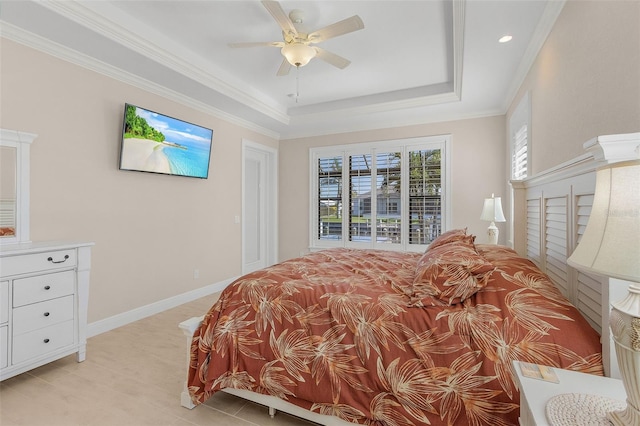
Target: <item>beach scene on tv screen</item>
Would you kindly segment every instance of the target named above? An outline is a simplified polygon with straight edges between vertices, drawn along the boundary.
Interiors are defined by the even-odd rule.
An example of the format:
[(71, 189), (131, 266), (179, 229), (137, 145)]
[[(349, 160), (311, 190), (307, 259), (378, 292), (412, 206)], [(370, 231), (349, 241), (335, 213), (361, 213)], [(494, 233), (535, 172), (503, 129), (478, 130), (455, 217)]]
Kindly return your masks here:
[(206, 178), (208, 174), (209, 161), (212, 137), (212, 130), (153, 112), (142, 108), (127, 104), (125, 108), (124, 129), (120, 169), (132, 170)]

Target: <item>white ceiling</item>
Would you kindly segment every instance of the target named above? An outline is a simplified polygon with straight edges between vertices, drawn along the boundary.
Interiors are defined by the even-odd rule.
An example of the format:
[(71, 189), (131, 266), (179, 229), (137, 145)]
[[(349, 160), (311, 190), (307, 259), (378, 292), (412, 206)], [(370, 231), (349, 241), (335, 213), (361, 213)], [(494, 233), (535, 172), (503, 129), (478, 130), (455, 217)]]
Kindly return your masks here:
[[(280, 27), (259, 1), (132, 1), (63, 1), (41, 2), (4, 0), (0, 3), (1, 35), (48, 52), (277, 138), (287, 138), (503, 114), (562, 7), (563, 1), (522, 0), (504, 1), (455, 0), (369, 1), (281, 1), (285, 13), (298, 8), (304, 15), (301, 32), (313, 31), (356, 14), (364, 21), (364, 29), (321, 42), (318, 46), (351, 60), (351, 65), (341, 70), (315, 57), (308, 65), (281, 77), (275, 76), (283, 57), (275, 47), (229, 48), (229, 42), (282, 41)], [(513, 34), (513, 41), (502, 45), (496, 40), (504, 34)]]

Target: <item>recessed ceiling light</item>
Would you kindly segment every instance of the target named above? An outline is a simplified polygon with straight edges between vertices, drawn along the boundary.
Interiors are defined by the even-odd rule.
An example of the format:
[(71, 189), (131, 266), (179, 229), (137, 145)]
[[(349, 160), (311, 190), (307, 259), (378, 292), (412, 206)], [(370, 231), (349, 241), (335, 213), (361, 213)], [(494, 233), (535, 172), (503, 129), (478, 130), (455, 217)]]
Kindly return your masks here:
[(504, 36), (500, 37), (498, 41), (501, 43), (506, 43), (512, 40), (513, 37), (510, 35), (502, 35)]

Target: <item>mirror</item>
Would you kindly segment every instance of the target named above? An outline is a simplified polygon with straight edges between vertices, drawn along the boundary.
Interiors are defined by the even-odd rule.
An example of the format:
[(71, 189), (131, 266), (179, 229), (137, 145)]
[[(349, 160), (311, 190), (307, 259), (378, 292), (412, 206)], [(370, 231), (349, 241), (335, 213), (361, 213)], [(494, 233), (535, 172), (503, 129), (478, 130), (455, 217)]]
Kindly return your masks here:
[(0, 146), (0, 238), (6, 238), (15, 237), (16, 233), (16, 199), (17, 185), (16, 178), (17, 172), (16, 168), (17, 158), (17, 148), (9, 146)]
[(7, 244), (29, 242), (29, 199), (30, 145), (37, 135), (28, 133), (4, 129), (0, 129), (0, 244)]

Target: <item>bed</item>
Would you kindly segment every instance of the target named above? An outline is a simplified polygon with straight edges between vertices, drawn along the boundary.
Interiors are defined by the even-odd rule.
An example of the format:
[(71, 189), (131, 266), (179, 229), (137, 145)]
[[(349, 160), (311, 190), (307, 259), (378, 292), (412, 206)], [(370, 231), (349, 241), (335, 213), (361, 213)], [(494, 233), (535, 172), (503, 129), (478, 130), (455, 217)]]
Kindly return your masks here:
[[(462, 230), (453, 230), (432, 243), (427, 253), (411, 254), (340, 249), (314, 253), (238, 279), (205, 316), (191, 318), (179, 324), (187, 338), (188, 379), (181, 396), (182, 405), (191, 409), (219, 390), (268, 406), (271, 416), (278, 409), (324, 425), (369, 424), (518, 424), (518, 391), (513, 384), (510, 360), (523, 360), (612, 377), (620, 378), (608, 323), (610, 301), (622, 299), (627, 290), (604, 279), (571, 268), (566, 261), (581, 239), (591, 208), (595, 186), (595, 170), (600, 164), (637, 158), (640, 133), (600, 136), (584, 143), (585, 154), (522, 181), (512, 182), (513, 224), (509, 245), (515, 248), (479, 245)], [(275, 295), (276, 282), (259, 284), (260, 279), (274, 280), (279, 275), (289, 281), (282, 296)], [(255, 306), (270, 305), (279, 297), (283, 303), (269, 315), (256, 315)], [(327, 286), (316, 272), (334, 274), (338, 281)], [(233, 308), (243, 308), (241, 321), (231, 322)], [(316, 288), (316, 300), (303, 294), (306, 287)], [(317, 357), (329, 351), (335, 361), (328, 363)], [(236, 300), (234, 294), (248, 294), (250, 304)], [(454, 258), (467, 259), (462, 272)], [(230, 344), (238, 351), (224, 352), (222, 348)], [(249, 328), (229, 329), (245, 321)], [(286, 278), (286, 274), (296, 272), (303, 278)], [(352, 278), (338, 277), (341, 268)], [(293, 302), (293, 296), (302, 296), (304, 303)], [(334, 321), (327, 316), (333, 312), (338, 318)]]
[(510, 425), (519, 423), (519, 395), (513, 379), (512, 361), (519, 360), (601, 375), (603, 370), (600, 336), (539, 268), (507, 247), (476, 244), (463, 228), (441, 234), (423, 254), (339, 248), (316, 252), (245, 275), (226, 288), (207, 314), (182, 325), (191, 336), (187, 385), (182, 404), (191, 407), (204, 402), (215, 392), (224, 390), (324, 424), (353, 423), (391, 425), (431, 424), (468, 425)]

